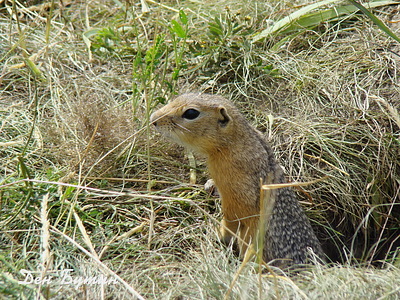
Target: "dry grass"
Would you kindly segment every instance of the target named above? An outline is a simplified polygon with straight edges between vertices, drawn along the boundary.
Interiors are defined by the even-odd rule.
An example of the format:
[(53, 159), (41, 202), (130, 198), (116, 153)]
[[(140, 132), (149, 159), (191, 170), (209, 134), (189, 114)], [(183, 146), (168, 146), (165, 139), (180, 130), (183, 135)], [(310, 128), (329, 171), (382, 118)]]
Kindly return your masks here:
[[(41, 2), (0, 1), (0, 159), (0, 261), (0, 299), (129, 299), (138, 294), (147, 299), (393, 299), (399, 299), (400, 187), (399, 46), (361, 15), (335, 22), (327, 22), (288, 39), (278, 47), (273, 46), (284, 37), (277, 35), (266, 43), (250, 43), (247, 38), (267, 25), (300, 8), (304, 1), (276, 3), (228, 0), (216, 4), (192, 2), (172, 3), (147, 2), (149, 11), (140, 3), (98, 0), (90, 2), (56, 2), (53, 9)], [(240, 269), (241, 263), (230, 249), (220, 244), (217, 230), (220, 214), (219, 203), (204, 192), (202, 186), (189, 185), (189, 163), (183, 150), (159, 138), (148, 126), (149, 115), (157, 105), (186, 90), (198, 90), (222, 94), (236, 102), (252, 123), (267, 135), (291, 181), (307, 181), (329, 175), (329, 179), (298, 190), (305, 208), (333, 263), (330, 267), (320, 265), (291, 274), (278, 269), (259, 275), (259, 266), (252, 262)], [(98, 278), (103, 273), (108, 284), (62, 284), (62, 270), (73, 269), (72, 278)], [(394, 32), (398, 30), (396, 5), (374, 11)], [(46, 273), (53, 281), (26, 285), (17, 282), (23, 280), (22, 269), (33, 271), (36, 278)], [(197, 160), (197, 180), (201, 185), (207, 178), (204, 161)], [(189, 35), (184, 39), (175, 31), (171, 20), (176, 20)], [(183, 7), (189, 22), (185, 25), (176, 12)]]

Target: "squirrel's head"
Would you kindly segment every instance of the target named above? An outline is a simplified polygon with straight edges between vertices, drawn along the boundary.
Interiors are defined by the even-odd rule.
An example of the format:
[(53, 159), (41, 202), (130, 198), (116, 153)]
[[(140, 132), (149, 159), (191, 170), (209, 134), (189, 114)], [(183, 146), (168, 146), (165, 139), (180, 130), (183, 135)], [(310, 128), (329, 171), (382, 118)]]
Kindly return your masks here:
[(235, 119), (236, 115), (240, 114), (233, 104), (229, 101), (222, 97), (208, 94), (199, 94), (191, 93), (182, 95), (152, 114), (150, 120), (161, 133), (182, 145), (204, 154), (208, 155), (225, 147), (229, 147), (229, 143), (236, 142), (231, 139), (235, 130)]

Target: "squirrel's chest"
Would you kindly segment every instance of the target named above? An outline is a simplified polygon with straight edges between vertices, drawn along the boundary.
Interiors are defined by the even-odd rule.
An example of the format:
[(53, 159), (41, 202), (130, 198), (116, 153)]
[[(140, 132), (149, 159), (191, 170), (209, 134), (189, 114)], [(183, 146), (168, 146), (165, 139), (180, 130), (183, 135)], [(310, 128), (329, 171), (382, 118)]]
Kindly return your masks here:
[(209, 163), (208, 167), (211, 176), (221, 196), (222, 207), (224, 211), (234, 209), (237, 213), (241, 211), (247, 215), (249, 211), (258, 210), (258, 203), (260, 184), (253, 172), (246, 170), (241, 166), (233, 165), (228, 162), (219, 161), (219, 163)]

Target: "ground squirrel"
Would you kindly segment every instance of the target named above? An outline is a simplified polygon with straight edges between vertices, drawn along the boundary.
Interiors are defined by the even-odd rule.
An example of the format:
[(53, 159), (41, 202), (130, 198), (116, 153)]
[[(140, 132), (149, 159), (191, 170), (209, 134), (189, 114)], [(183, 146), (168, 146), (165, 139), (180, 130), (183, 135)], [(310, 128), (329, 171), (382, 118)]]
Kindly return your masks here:
[[(223, 217), (221, 228), (221, 234), (224, 241), (228, 242), (235, 236), (232, 232), (237, 234), (240, 238), (238, 242), (242, 256), (250, 243), (255, 240), (259, 223), (260, 207), (260, 179), (267, 183), (285, 183), (285, 178), (282, 169), (275, 159), (272, 150), (260, 132), (253, 128), (235, 106), (228, 100), (222, 97), (208, 94), (191, 93), (182, 95), (152, 114), (151, 123), (155, 125), (160, 132), (178, 143), (206, 156), (208, 169), (221, 197)], [(287, 187), (273, 190), (275, 200), (265, 236), (263, 255), (264, 261), (273, 261), (274, 265), (301, 264), (308, 262), (309, 246), (317, 255), (322, 256), (320, 244), (314, 233), (309, 221), (297, 200), (293, 191)]]

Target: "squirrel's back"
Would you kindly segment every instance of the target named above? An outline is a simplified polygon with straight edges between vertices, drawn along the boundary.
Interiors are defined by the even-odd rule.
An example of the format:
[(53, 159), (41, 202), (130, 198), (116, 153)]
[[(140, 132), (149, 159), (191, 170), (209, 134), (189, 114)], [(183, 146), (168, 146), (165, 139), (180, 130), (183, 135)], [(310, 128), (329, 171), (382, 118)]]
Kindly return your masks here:
[[(258, 230), (260, 211), (260, 179), (265, 184), (285, 183), (283, 171), (275, 159), (272, 150), (260, 132), (253, 128), (235, 106), (228, 100), (222, 97), (213, 95), (192, 93), (179, 96), (173, 101), (154, 113), (151, 117), (151, 122), (164, 134), (177, 142), (206, 156), (208, 169), (221, 196), (222, 210), (224, 215), (221, 227), (222, 238), (227, 242), (238, 237), (238, 242), (242, 255), (246, 250), (248, 245), (255, 241)], [(263, 256), (265, 261), (273, 261), (280, 266), (290, 263), (300, 264), (308, 262), (308, 247), (312, 249), (317, 255), (322, 256), (322, 250), (307, 217), (299, 204), (293, 191), (288, 187), (272, 190), (271, 195), (274, 201), (270, 218), (267, 223)]]

